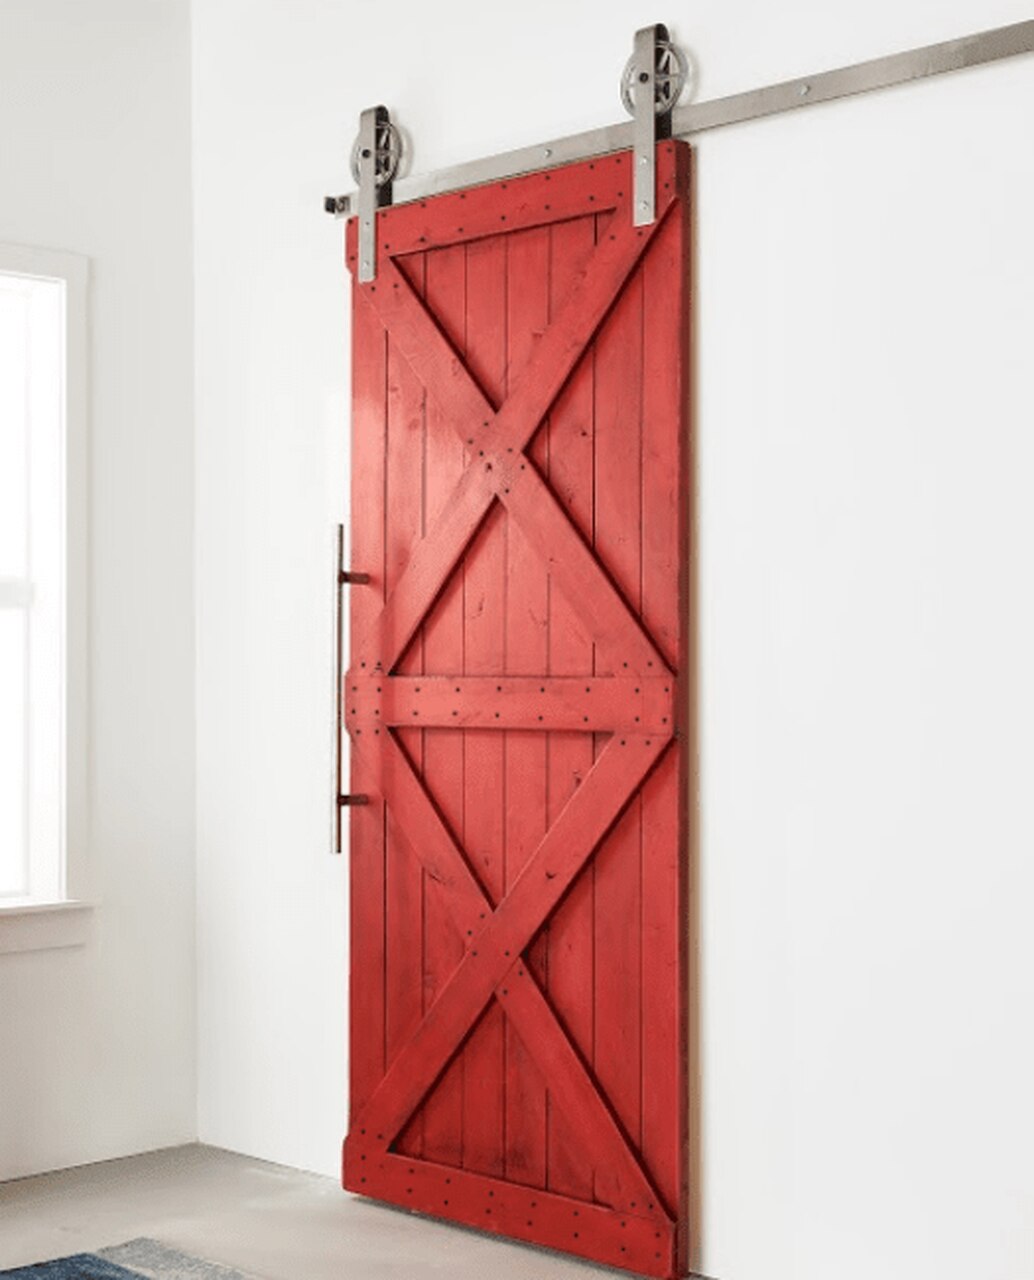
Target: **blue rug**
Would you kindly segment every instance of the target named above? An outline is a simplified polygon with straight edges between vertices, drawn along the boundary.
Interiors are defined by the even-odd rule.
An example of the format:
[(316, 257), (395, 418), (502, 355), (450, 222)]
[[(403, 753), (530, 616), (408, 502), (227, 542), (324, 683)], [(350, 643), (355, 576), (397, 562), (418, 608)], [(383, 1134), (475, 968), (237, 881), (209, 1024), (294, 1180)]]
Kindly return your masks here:
[(13, 1280), (137, 1280), (140, 1274), (107, 1262), (97, 1255), (80, 1254), (63, 1259), (40, 1263), (2, 1272), (0, 1276), (7, 1277)]
[(0, 1272), (0, 1276), (9, 1280), (250, 1280), (247, 1276), (235, 1270), (188, 1255), (152, 1240), (140, 1239), (90, 1254), (79, 1254), (62, 1259), (47, 1261)]

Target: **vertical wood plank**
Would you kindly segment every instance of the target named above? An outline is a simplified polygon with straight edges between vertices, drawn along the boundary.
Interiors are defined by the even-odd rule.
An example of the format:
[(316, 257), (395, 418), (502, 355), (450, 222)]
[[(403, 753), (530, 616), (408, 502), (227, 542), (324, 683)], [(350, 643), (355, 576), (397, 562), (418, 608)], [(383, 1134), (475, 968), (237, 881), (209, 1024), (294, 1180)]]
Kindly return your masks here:
[[(471, 675), (494, 674), (506, 669), (506, 523), (498, 504), (490, 512), (464, 560), (464, 671)], [(472, 1034), (464, 1053), (464, 1167), (479, 1173), (501, 1175), (504, 1170), (505, 1132), (505, 1054), (503, 1015), (496, 1005), (490, 1006)], [(468, 860), (495, 904), (502, 898), (505, 872), (505, 772), (503, 735), (495, 731), (464, 731), (464, 827)], [(506, 332), (507, 242), (502, 236), (470, 243), (467, 250), (467, 359), (482, 388), (497, 404), (505, 394), (507, 349)]]
[[(517, 675), (543, 675), (548, 673), (548, 571), (515, 522), (508, 523), (506, 574), (506, 673)], [(509, 889), (547, 830), (547, 744), (545, 731), (505, 733), (506, 858), (505, 887)], [(506, 1176), (529, 1186), (546, 1186), (546, 1084), (528, 1049), (508, 1022), (506, 1026)], [(514, 233), (508, 238), (507, 337), (509, 378), (518, 377), (548, 321), (549, 301), (550, 239), (548, 227)], [(548, 971), (548, 929), (527, 954), (532, 970), (544, 985)], [(532, 455), (540, 458), (547, 440), (546, 429), (540, 429)]]
[[(593, 921), (594, 865), (590, 862), (558, 910), (550, 926), (549, 997), (588, 1062), (593, 1058), (594, 1003), (593, 998), (594, 937)], [(549, 419), (547, 467), (551, 488), (587, 538), (593, 535), (593, 357), (591, 348), (555, 405)], [(556, 589), (550, 591), (549, 670), (555, 676), (590, 675), (593, 669), (593, 647), (578, 622), (574, 605)], [(593, 1171), (562, 1113), (550, 1107), (548, 1128), (549, 1186), (563, 1194), (590, 1200), (593, 1192)], [(594, 755), (592, 734), (553, 732), (549, 738), (549, 820), (550, 825), (592, 766)], [(588, 217), (552, 227), (551, 312), (561, 307), (578, 272), (595, 245), (595, 219)]]
[[(387, 376), (386, 469), (385, 499), (388, 513), (386, 545), (386, 587), (389, 594), (424, 532), (424, 475), (426, 444), (426, 392), (389, 336)], [(387, 1050), (389, 1063), (418, 1027), (423, 1014), (424, 872), (389, 825), (387, 833), (386, 926), (387, 968)], [(398, 738), (419, 773), (423, 767), (422, 730), (400, 729)], [(398, 1150), (417, 1156), (422, 1150), (422, 1120), (417, 1115), (399, 1138)], [(400, 674), (419, 675), (422, 668), (422, 638), (419, 633), (398, 666)], [(423, 292), (424, 254), (411, 262), (411, 274), (418, 291)]]
[[(688, 207), (685, 203), (672, 212), (643, 262), (644, 328), (642, 583), (643, 617), (684, 692), (688, 678), (690, 490), (688, 300)], [(643, 977), (642, 1040), (643, 1083), (643, 1153), (670, 1211), (684, 1224), (687, 1216), (687, 1042), (688, 850), (686, 846), (688, 769), (680, 767), (679, 753), (671, 750), (642, 791), (643, 833), (642, 895)], [(683, 201), (688, 201), (688, 153), (681, 148), (673, 177)], [(678, 1240), (681, 1264), (687, 1267), (685, 1231)], [(686, 743), (690, 726), (680, 722), (681, 740)], [(677, 703), (683, 709), (687, 700), (683, 692)]]
[[(462, 846), (465, 840), (463, 821), (464, 791), (464, 756), (462, 732), (430, 728), (424, 732), (424, 779), (444, 818)], [(450, 1064), (423, 1108), (425, 1158), (459, 1167), (463, 1161), (463, 1055)], [(424, 979), (424, 1008), (429, 1008), (463, 957), (463, 941), (452, 921), (446, 887), (425, 876), (425, 917), (426, 959)], [(427, 254), (425, 298), (433, 314), (461, 352), (465, 348), (466, 250), (462, 245)], [(453, 675), (462, 670), (464, 620), (463, 607), (463, 570), (451, 578), (423, 627), (424, 667), (427, 674)], [(451, 422), (431, 400), (427, 407), (426, 496), (427, 524), (432, 525), (463, 468), (466, 454)]]
[[(595, 1061), (597, 1075), (633, 1143), (640, 1139), (641, 1031), (641, 877), (640, 872), (641, 802), (637, 796), (595, 857)], [(643, 309), (641, 272), (636, 270), (596, 340), (595, 476), (596, 480), (595, 543), (598, 556), (634, 610), (639, 609), (641, 572), (641, 449)]]
[[(349, 626), (353, 653), (384, 601), (385, 527), (385, 463), (387, 336), (375, 314), (359, 291), (354, 289), (352, 312), (352, 407), (350, 563), (371, 576), (369, 585), (349, 592)], [(384, 946), (385, 818), (383, 803), (349, 809), (350, 909), (350, 1109), (353, 1116), (365, 1105), (385, 1071), (385, 979), (387, 959)], [(351, 790), (363, 791), (365, 782), (352, 752)]]

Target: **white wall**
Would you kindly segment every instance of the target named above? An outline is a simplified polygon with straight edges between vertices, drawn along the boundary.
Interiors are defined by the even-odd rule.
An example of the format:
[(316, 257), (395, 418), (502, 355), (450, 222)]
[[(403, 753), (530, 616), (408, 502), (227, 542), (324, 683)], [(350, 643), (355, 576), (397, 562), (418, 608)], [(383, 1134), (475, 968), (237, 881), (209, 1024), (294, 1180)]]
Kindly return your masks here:
[(0, 1179), (189, 1140), (195, 1131), (192, 437), (189, 18), (185, 0), (0, 0), (0, 241), (78, 252), (91, 258), (91, 543), (90, 547), (91, 841), (99, 899), (89, 942), (81, 948), (0, 955)]
[[(1033, 63), (1029, 59), (710, 136), (699, 145), (699, 402), (702, 684), (703, 1192), (699, 1268), (724, 1280), (856, 1280), (872, 1275), (1029, 1280), (1034, 1272), (1034, 1080), (1031, 810), (1034, 614), (1030, 599), (1030, 342), (1034, 293)], [(195, 1), (194, 20), (196, 241), (200, 1130), (204, 1140), (333, 1173), (344, 1121), (345, 865), (328, 857), (330, 526), (343, 505), (348, 353), (341, 229), (319, 212), (322, 195), (350, 186), (345, 163), (360, 108), (383, 99), (414, 133), (420, 170), (618, 118), (617, 81), (636, 25), (668, 16), (640, 2), (481, 4)], [(1027, 17), (1019, 0), (882, 0), (862, 6), (706, 0), (675, 31), (700, 59), (703, 98)]]

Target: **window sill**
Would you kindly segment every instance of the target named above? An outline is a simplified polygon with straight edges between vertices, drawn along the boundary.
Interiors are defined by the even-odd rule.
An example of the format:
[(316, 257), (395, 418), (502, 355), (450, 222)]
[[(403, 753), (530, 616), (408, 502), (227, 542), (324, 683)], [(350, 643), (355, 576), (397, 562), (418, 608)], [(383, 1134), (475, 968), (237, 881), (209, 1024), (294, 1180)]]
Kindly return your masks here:
[(94, 903), (75, 899), (52, 902), (43, 902), (24, 899), (0, 901), (0, 954), (81, 946), (86, 942), (89, 932)]

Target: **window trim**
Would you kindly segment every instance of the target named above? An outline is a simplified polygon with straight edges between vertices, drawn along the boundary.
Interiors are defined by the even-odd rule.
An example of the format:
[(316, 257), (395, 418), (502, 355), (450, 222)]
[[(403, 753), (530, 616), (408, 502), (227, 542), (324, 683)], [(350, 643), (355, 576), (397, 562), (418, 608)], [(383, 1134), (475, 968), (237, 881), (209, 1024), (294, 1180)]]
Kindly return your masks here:
[(51, 900), (28, 897), (0, 899), (0, 952), (78, 945), (86, 940), (89, 910), (95, 903), (89, 841), (88, 754), (89, 746), (89, 574), (88, 307), (89, 259), (74, 253), (0, 243), (0, 273), (61, 282), (65, 287), (65, 306), (64, 645), (63, 663), (65, 727), (62, 757), (64, 780), (64, 852), (60, 892)]

